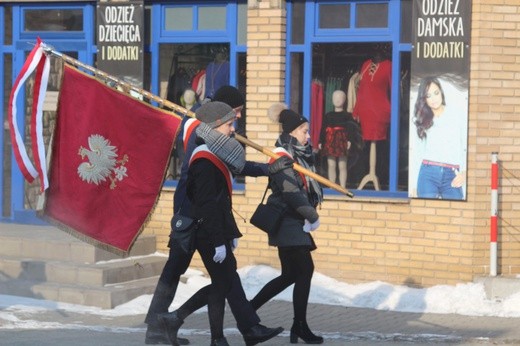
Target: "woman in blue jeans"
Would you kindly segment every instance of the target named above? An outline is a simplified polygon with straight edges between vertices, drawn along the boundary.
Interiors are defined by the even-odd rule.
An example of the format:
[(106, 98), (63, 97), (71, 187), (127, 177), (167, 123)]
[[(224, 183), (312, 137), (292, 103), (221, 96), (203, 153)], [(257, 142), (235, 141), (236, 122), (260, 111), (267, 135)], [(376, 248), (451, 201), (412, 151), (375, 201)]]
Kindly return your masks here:
[(419, 140), (417, 160), (420, 167), (417, 179), (416, 197), (424, 198), (460, 200), (464, 198), (463, 188), (466, 182), (466, 134), (465, 113), (460, 109), (448, 106), (445, 97), (440, 81), (434, 77), (427, 77), (422, 80), (419, 87), (414, 113), (414, 122)]

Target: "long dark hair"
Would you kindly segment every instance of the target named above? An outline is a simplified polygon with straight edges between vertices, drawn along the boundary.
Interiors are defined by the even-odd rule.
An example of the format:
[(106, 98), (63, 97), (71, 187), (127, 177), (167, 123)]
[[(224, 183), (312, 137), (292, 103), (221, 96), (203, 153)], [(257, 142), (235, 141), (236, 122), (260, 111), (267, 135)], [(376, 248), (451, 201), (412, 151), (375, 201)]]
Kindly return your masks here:
[(428, 90), (432, 84), (436, 84), (440, 91), (442, 96), (442, 104), (445, 105), (445, 97), (444, 92), (438, 79), (434, 77), (426, 77), (421, 80), (418, 91), (417, 98), (415, 105), (414, 114), (414, 124), (416, 125), (418, 137), (421, 139), (425, 139), (427, 135), (426, 133), (428, 129), (432, 127), (433, 123), (433, 119), (434, 115), (432, 109), (428, 106), (426, 101)]

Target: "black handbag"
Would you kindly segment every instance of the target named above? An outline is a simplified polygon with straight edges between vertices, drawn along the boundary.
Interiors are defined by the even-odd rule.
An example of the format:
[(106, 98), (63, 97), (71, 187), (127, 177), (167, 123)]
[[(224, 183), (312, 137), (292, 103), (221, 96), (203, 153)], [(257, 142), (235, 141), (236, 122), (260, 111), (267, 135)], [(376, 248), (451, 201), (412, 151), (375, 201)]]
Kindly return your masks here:
[(252, 224), (256, 227), (270, 235), (274, 235), (278, 232), (283, 216), (285, 212), (286, 208), (278, 205), (263, 203), (265, 198), (268, 187), (267, 186), (265, 191), (261, 202), (251, 217), (250, 222)]
[(171, 220), (171, 227), (172, 231), (170, 237), (173, 242), (184, 252), (190, 254), (195, 251), (195, 247), (196, 231), (201, 223), (202, 223), (202, 219), (194, 219), (177, 213)]

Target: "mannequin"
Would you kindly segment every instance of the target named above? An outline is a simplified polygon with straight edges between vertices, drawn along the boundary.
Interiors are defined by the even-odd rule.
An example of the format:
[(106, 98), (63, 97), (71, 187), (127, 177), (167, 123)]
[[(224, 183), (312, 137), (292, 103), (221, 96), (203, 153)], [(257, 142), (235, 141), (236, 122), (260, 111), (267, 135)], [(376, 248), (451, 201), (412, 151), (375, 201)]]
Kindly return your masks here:
[(364, 176), (359, 185), (358, 189), (362, 189), (369, 181), (373, 182), (375, 190), (380, 190), (378, 174), (382, 174), (384, 170), (388, 170), (388, 165), (378, 165), (376, 153), (378, 149), (375, 145), (379, 142), (379, 146), (387, 147), (386, 143), (388, 128), (390, 121), (390, 102), (389, 98), (391, 82), (391, 62), (387, 57), (387, 45), (382, 45), (376, 49), (374, 56), (363, 63), (360, 72), (360, 79), (357, 94), (357, 98), (353, 113), (354, 117), (358, 119), (361, 125), (363, 140), (370, 143), (369, 166), (369, 170), (368, 174)]
[(221, 87), (229, 84), (230, 72), (230, 66), (229, 62), (225, 53), (220, 52), (216, 54), (214, 61), (209, 63), (206, 68), (206, 75), (205, 84), (206, 98), (212, 99), (216, 91)]
[[(174, 152), (174, 157), (170, 164), (170, 171), (176, 174), (174, 178), (180, 176), (181, 165), (183, 161), (184, 157), (184, 149), (182, 139), (182, 134), (176, 138), (177, 140)], [(181, 102), (184, 107), (188, 110), (193, 110), (194, 106), (198, 106), (197, 95), (195, 91), (190, 88), (184, 90), (181, 98)]]
[(346, 93), (341, 90), (335, 90), (332, 95), (332, 102), (334, 106), (334, 111), (328, 113), (324, 116), (321, 129), (319, 147), (327, 158), (328, 172), (328, 177), (330, 181), (335, 182), (337, 177), (336, 170), (338, 170), (339, 176), (339, 185), (346, 188), (347, 182), (347, 155), (351, 145), (347, 131), (346, 125), (347, 121), (352, 119), (352, 115), (344, 110), (346, 98)]
[(196, 94), (194, 90), (190, 89), (186, 89), (183, 94), (183, 98), (184, 104), (186, 109), (191, 110), (195, 104), (196, 102)]

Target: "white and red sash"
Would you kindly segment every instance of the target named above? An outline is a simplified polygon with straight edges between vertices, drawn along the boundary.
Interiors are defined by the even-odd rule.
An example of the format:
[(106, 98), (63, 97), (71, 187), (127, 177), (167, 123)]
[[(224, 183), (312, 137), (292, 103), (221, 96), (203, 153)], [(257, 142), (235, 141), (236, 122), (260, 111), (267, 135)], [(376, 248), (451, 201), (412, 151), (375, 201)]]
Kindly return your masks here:
[[(42, 122), (44, 97), (47, 89), (50, 66), (49, 60), (43, 51), (41, 39), (37, 38), (37, 43), (30, 53), (14, 83), (10, 96), (8, 107), (8, 118), (10, 129), (11, 140), (16, 161), (25, 179), (32, 183), (36, 177), (40, 176), (41, 188), (41, 192), (48, 188), (48, 184), (45, 150), (43, 136), (43, 127)], [(31, 118), (31, 137), (33, 153), (35, 165), (32, 164), (27, 153), (22, 135), (18, 129), (16, 100), (18, 95), (24, 84), (35, 69), (36, 71), (35, 80), (33, 90), (33, 102)]]
[(193, 132), (198, 126), (201, 122), (195, 118), (189, 118), (185, 123), (183, 127), (183, 142), (184, 150), (186, 153), (189, 139), (191, 136)]
[(205, 158), (209, 160), (221, 171), (225, 178), (228, 186), (229, 196), (232, 196), (232, 174), (227, 165), (208, 149), (206, 144), (198, 146), (193, 152), (189, 164), (191, 164), (198, 159)]

